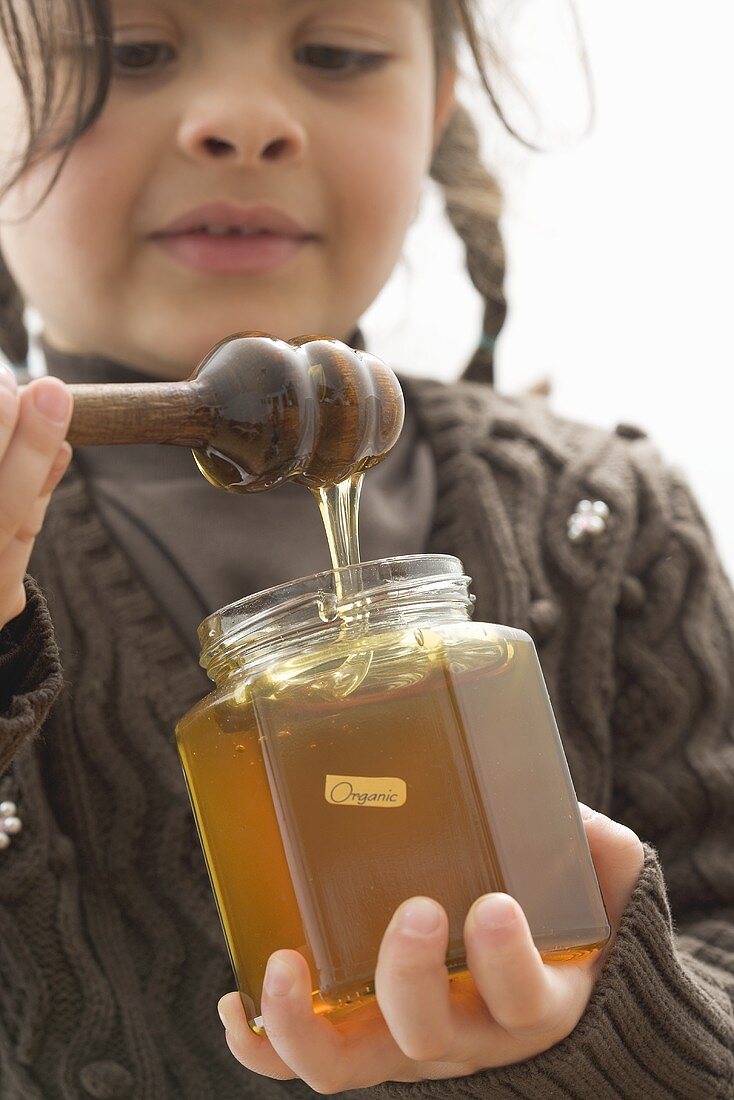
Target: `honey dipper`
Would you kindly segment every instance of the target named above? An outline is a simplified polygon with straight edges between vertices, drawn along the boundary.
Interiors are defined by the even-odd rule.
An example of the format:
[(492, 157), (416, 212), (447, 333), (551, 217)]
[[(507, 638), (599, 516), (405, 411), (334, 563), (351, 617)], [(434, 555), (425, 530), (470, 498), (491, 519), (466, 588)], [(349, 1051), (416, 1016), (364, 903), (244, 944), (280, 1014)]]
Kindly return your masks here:
[(374, 356), (327, 337), (305, 336), (287, 342), (258, 331), (233, 334), (215, 346), (188, 380), (129, 384), (70, 385), (75, 405), (67, 437), (72, 445), (164, 443), (190, 447), (202, 472), (211, 483), (234, 492), (261, 492), (291, 477), (315, 490), (338, 483), (383, 460), (399, 438), (404, 416), (404, 399), (395, 374)]

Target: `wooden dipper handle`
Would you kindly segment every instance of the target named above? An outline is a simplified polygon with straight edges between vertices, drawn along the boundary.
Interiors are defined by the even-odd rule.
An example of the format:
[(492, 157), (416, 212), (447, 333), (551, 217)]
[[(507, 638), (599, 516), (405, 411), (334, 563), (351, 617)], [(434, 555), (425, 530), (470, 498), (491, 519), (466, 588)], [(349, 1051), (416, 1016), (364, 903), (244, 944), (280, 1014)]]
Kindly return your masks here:
[(205, 445), (212, 427), (213, 412), (201, 404), (194, 382), (188, 381), (121, 384), (110, 383), (68, 386), (74, 398), (74, 407), (67, 437), (72, 446), (83, 445), (160, 443), (197, 447)]

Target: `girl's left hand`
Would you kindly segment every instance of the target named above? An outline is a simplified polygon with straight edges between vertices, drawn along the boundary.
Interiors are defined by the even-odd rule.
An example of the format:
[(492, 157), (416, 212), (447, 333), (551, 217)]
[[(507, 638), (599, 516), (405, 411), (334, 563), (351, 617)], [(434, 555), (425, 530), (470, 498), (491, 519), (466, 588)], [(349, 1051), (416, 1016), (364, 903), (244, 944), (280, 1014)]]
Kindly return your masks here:
[[(409, 899), (398, 908), (381, 942), (375, 977), (376, 1000), (335, 1024), (313, 1012), (310, 973), (305, 959), (295, 950), (280, 950), (270, 957), (261, 1007), (267, 1036), (256, 1036), (248, 1026), (238, 993), (229, 993), (218, 1003), (230, 1051), (249, 1070), (280, 1080), (301, 1079), (321, 1095), (368, 1087), (390, 1080), (407, 1082), (463, 1076), (528, 1059), (550, 1048), (571, 1033), (583, 1014), (643, 865), (643, 845), (629, 828), (581, 806), (586, 832), (613, 933), (607, 948), (577, 962), (544, 964), (534, 944), (521, 906), (505, 893), (486, 895), (473, 904), (464, 925), (464, 939), (471, 979), (449, 983), (445, 962), (448, 940), (448, 919), (441, 905), (428, 899)], [(419, 924), (435, 922), (433, 930), (411, 931), (401, 922), (420, 916)]]

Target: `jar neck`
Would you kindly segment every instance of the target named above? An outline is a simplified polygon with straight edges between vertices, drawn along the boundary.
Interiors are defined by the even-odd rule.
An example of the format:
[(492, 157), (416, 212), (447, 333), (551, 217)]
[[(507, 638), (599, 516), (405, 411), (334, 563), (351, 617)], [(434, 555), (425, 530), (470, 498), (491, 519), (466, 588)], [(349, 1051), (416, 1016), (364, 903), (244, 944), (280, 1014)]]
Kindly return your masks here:
[(218, 611), (202, 623), (198, 631), (202, 649), (200, 663), (219, 688), (236, 672), (257, 675), (269, 666), (307, 648), (354, 643), (359, 644), (365, 634), (469, 620), (475, 598), (467, 591), (470, 581), (458, 559), (440, 554), (382, 559), (306, 577), (254, 595)]

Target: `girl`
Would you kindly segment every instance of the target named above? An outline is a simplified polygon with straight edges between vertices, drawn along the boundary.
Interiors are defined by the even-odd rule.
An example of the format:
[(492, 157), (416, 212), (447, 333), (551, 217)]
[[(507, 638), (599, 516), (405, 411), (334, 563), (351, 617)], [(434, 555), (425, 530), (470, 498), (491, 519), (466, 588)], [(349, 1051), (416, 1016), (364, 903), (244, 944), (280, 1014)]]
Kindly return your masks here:
[[(2, 889), (0, 899), (0, 1093), (4, 1100), (111, 1097), (160, 1100), (332, 1094), (367, 1088), (374, 1097), (694, 1098), (731, 1096), (734, 1083), (733, 691), (734, 604), (707, 529), (686, 486), (630, 428), (611, 435), (555, 418), (537, 399), (505, 399), (487, 384), (504, 309), (496, 185), (480, 163), (474, 124), (454, 98), (457, 50), (464, 37), (483, 66), (473, 0), (211, 0), (1, 0), (4, 190), (0, 239), (3, 261), (2, 346), (15, 363), (26, 358), (25, 305), (41, 316), (45, 370), (19, 395), (11, 372), (0, 371), (0, 617)], [(376, 978), (378, 1008), (333, 1025), (312, 1014), (307, 963), (295, 950), (278, 950), (269, 964), (263, 1007), (268, 1038), (250, 1033), (239, 1004), (172, 737), (172, 726), (204, 689), (194, 650), (195, 624), (207, 612), (247, 593), (324, 567), (325, 546), (315, 507), (298, 485), (250, 498), (219, 495), (200, 478), (185, 450), (144, 448), (79, 452), (46, 509), (71, 457), (64, 439), (72, 404), (64, 382), (180, 378), (226, 333), (257, 328), (283, 337), (318, 331), (358, 345), (358, 321), (393, 270), (429, 170), (445, 189), (448, 214), (466, 244), (469, 273), (486, 299), (485, 335), (462, 383), (406, 382), (407, 424), (398, 448), (366, 481), (364, 557), (428, 551), (457, 554), (473, 577), (478, 617), (529, 629), (537, 641), (578, 794), (591, 806), (585, 826), (615, 935), (598, 957), (556, 967), (541, 963), (519, 904), (503, 893), (476, 899), (463, 929), (475, 990), (450, 990), (444, 965), (448, 917), (432, 898), (406, 899), (384, 933)], [(593, 525), (583, 501), (604, 501)]]

